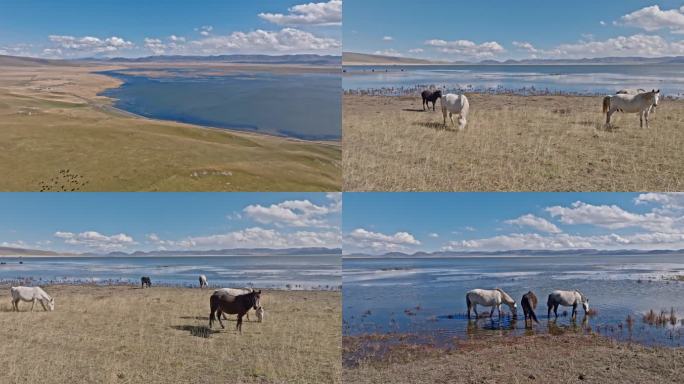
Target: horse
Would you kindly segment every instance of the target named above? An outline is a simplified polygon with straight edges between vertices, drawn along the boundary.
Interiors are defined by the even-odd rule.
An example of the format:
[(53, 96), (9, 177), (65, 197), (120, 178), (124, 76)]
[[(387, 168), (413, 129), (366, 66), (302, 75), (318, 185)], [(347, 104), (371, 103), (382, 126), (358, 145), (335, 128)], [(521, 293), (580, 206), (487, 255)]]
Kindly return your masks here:
[[(222, 289), (215, 290), (214, 293), (220, 292), (225, 293), (232, 296), (237, 296), (246, 294), (250, 293), (254, 291), (252, 288), (220, 288)], [(246, 314), (247, 320), (250, 321), (249, 312), (249, 310)], [(224, 312), (223, 315), (223, 320), (227, 320), (226, 314)]]
[(19, 312), (18, 303), (20, 301), (32, 302), (31, 312), (33, 312), (36, 301), (40, 302), (41, 305), (45, 311), (54, 311), (55, 305), (55, 300), (40, 287), (27, 287), (19, 286), (10, 288), (12, 307), (14, 312), (15, 311)]
[(202, 274), (202, 275), (199, 276), (199, 280), (200, 288), (208, 287), (208, 284), (206, 276)]
[(433, 106), (433, 111), (436, 111), (435, 107), (437, 99), (441, 99), (442, 95), (441, 90), (437, 90), (433, 92), (433, 91), (426, 90), (421, 93), (423, 106), (423, 111), (426, 111), (426, 105), (429, 110), (429, 103), (432, 102)]
[[(221, 313), (237, 314), (237, 321), (236, 328), (241, 334), (242, 328), (242, 317), (252, 308), (256, 310), (260, 307), (260, 303), (261, 291), (254, 291), (245, 295), (233, 296), (223, 292), (215, 292), (210, 298), (210, 317), (209, 328), (211, 328), (216, 317), (217, 317), (222, 329), (225, 329), (221, 317)], [(214, 315), (218, 312), (218, 316)]]
[(467, 97), (464, 95), (448, 94), (441, 97), (441, 105), (444, 121), (444, 126), (446, 127), (447, 112), (453, 126), (455, 124), (452, 117), (454, 114), (459, 115), (458, 121), (459, 123), (459, 131), (465, 128), (467, 124), (467, 118), (469, 111), (469, 103)]
[(557, 310), (559, 305), (566, 306), (573, 306), (572, 315), (572, 319), (576, 318), (578, 304), (582, 304), (585, 314), (589, 311), (589, 299), (577, 290), (571, 291), (567, 291), (555, 290), (548, 297), (547, 303), (548, 311), (548, 316), (550, 319), (551, 310), (553, 309), (556, 319), (558, 317)]
[(523, 310), (526, 324), (528, 320), (533, 321), (539, 324), (539, 322), (534, 311), (536, 308), (538, 301), (536, 295), (532, 291), (528, 291), (528, 293), (524, 294), (521, 300), (521, 306)]
[(499, 318), (501, 318), (501, 304), (504, 303), (508, 305), (515, 317), (517, 306), (514, 299), (512, 299), (509, 295), (499, 288), (497, 288), (492, 290), (475, 289), (467, 292), (466, 296), (466, 300), (468, 312), (468, 319), (471, 318), (470, 314), (471, 308), (474, 312), (477, 319), (479, 316), (476, 309), (477, 304), (488, 307), (492, 307), (490, 314), (490, 318), (492, 317), (495, 309), (499, 310), (498, 311)]
[(141, 285), (143, 289), (147, 286), (149, 288), (151, 288), (151, 278), (147, 276), (143, 276), (142, 278), (141, 276)]
[(646, 128), (649, 128), (649, 116), (652, 110), (658, 106), (660, 95), (660, 90), (653, 90), (649, 92), (634, 94), (619, 93), (613, 96), (606, 96), (603, 100), (603, 113), (606, 113), (606, 125), (609, 126), (611, 117), (615, 112), (634, 113), (638, 113), (640, 118), (640, 127), (643, 128), (644, 124), (644, 120), (646, 120)]

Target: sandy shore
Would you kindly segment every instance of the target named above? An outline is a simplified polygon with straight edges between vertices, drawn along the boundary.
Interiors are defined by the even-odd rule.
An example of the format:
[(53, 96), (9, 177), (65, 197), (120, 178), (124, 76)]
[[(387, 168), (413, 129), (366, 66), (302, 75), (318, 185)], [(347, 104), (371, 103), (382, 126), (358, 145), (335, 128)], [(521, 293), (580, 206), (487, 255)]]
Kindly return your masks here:
[(308, 191), (337, 191), (341, 184), (341, 149), (339, 143), (311, 142), (148, 119), (122, 112), (112, 107), (112, 100), (96, 95), (105, 89), (120, 86), (119, 80), (93, 72), (124, 68), (120, 66), (81, 66), (0, 67), (0, 173), (4, 175), (0, 184), (0, 190), (7, 191), (281, 191), (289, 190)]
[(467, 130), (445, 129), (439, 105), (436, 112), (423, 112), (420, 97), (396, 97), (345, 95), (343, 99), (343, 166), (345, 191), (639, 191), (647, 190), (678, 191), (684, 188), (684, 101), (663, 100), (647, 129), (640, 129), (638, 116), (634, 114), (615, 114), (612, 128), (604, 128), (605, 116), (601, 111), (601, 99), (596, 97), (564, 96), (528, 96), (468, 94), (471, 107)]
[(208, 330), (209, 298), (212, 290), (155, 287), (143, 290), (137, 287), (49, 286), (44, 289), (56, 299), (55, 312), (44, 312), (41, 307), (31, 314), (29, 303), (20, 303), (21, 313), (11, 312), (8, 287), (0, 286), (0, 364), (3, 368), (1, 382), (22, 383), (72, 383), (76, 382), (123, 383), (339, 383), (341, 370), (340, 355), (340, 294), (335, 292), (265, 291), (262, 304), (267, 311), (264, 323), (245, 322), (242, 335), (236, 334), (234, 316), (227, 322), (225, 331), (216, 324), (214, 330)]
[(632, 344), (618, 343), (596, 335), (565, 334), (512, 337), (493, 337), (486, 340), (455, 341), (454, 348), (449, 350), (422, 345), (399, 344), (389, 348), (381, 359), (348, 361), (347, 356), (353, 356), (361, 345), (368, 345), (368, 340), (346, 337), (343, 342), (346, 365), (343, 371), (343, 383), (466, 383), (470, 384), (499, 383), (585, 383), (608, 384), (637, 383), (673, 383), (681, 381), (684, 364), (684, 349), (652, 348)]

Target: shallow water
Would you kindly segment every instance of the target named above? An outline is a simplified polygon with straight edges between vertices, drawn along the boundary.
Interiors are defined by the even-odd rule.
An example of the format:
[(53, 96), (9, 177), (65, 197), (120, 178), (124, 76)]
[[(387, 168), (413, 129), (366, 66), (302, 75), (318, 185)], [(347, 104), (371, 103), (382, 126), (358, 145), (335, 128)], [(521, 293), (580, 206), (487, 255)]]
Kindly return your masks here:
[[(684, 346), (684, 294), (684, 283), (662, 279), (684, 272), (684, 255), (654, 256), (584, 256), (564, 257), (473, 257), (424, 259), (343, 259), (343, 314), (345, 335), (400, 333), (415, 333), (447, 341), (452, 337), (465, 338), (573, 331), (586, 332), (590, 330), (620, 340), (628, 340), (649, 345)], [(495, 312), (494, 319), (483, 318), (469, 322), (466, 315), (465, 292), (475, 288), (492, 289), (496, 287), (502, 288), (518, 302), (518, 319), (511, 318), (509, 309), (503, 306), (508, 315), (499, 320)], [(578, 289), (590, 299), (590, 308), (598, 311), (597, 315), (585, 317), (581, 308), (575, 322), (570, 317), (571, 308), (559, 308), (559, 319), (554, 322), (547, 319), (546, 298), (555, 289)], [(540, 300), (536, 312), (541, 324), (526, 330), (519, 302), (523, 294), (531, 289)], [(678, 316), (677, 324), (660, 327), (652, 326), (643, 322), (643, 315), (652, 309), (658, 312), (673, 308)], [(634, 320), (630, 328), (626, 320), (629, 315)], [(480, 307), (479, 313), (487, 313), (488, 309)]]
[(611, 94), (623, 88), (661, 89), (665, 96), (681, 97), (684, 92), (684, 65), (639, 66), (635, 65), (469, 65), (453, 66), (402, 66), (382, 67), (376, 66), (344, 67), (343, 86), (344, 90), (371, 90), (386, 89), (387, 94), (420, 91), (432, 85), (452, 91), (511, 91), (515, 93), (523, 93), (558, 92), (574, 94)]
[(107, 90), (101, 94), (116, 99), (115, 107), (145, 117), (207, 126), (268, 134), (308, 140), (339, 140), (341, 136), (341, 112), (339, 106), (341, 101), (340, 74), (282, 74), (262, 72), (213, 75), (190, 70), (173, 70), (165, 69), (156, 77), (143, 75), (134, 70), (109, 71), (101, 72), (125, 82), (119, 87)]
[(207, 257), (194, 256), (192, 257), (45, 257), (17, 258), (3, 257), (0, 261), (7, 263), (0, 266), (0, 281), (29, 283), (34, 284), (66, 283), (139, 284), (141, 276), (150, 276), (154, 284), (181, 286), (197, 286), (200, 273), (206, 275), (210, 286), (221, 287), (234, 287), (253, 286), (261, 288), (324, 289), (339, 289), (341, 282), (340, 258), (335, 256), (249, 256), (245, 257), (235, 256), (228, 257), (216, 256)]

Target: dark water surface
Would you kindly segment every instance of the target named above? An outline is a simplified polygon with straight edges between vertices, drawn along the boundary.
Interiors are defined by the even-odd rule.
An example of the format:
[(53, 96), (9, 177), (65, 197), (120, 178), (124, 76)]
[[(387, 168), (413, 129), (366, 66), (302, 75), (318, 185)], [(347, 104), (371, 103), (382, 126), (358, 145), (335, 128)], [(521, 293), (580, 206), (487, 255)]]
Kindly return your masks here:
[(124, 70), (100, 72), (124, 81), (120, 87), (107, 90), (101, 94), (116, 99), (115, 107), (132, 113), (150, 118), (175, 121), (199, 125), (268, 134), (308, 140), (339, 140), (341, 136), (341, 78), (339, 74), (286, 74), (263, 72), (219, 74), (205, 74), (189, 69), (170, 70), (166, 68), (160, 71), (160, 76), (141, 75), (140, 70)]
[(150, 276), (154, 284), (181, 286), (197, 286), (200, 273), (206, 275), (210, 286), (221, 287), (235, 287), (252, 286), (264, 288), (321, 289), (339, 289), (341, 282), (340, 258), (335, 256), (193, 256), (191, 257), (40, 257), (22, 258), (4, 257), (0, 260), (6, 264), (0, 265), (0, 281), (23, 282), (35, 284), (61, 283), (138, 284), (141, 276)]
[[(649, 345), (684, 346), (684, 283), (663, 279), (684, 273), (684, 255), (614, 256), (586, 256), (514, 257), (417, 258), (399, 259), (376, 258), (343, 260), (343, 314), (345, 335), (413, 333), (435, 336), (439, 339), (483, 337), (502, 334), (517, 335), (536, 333), (572, 331), (585, 332), (589, 330), (620, 340), (629, 340)], [(476, 288), (491, 289), (501, 287), (518, 302), (518, 319), (507, 316), (499, 321), (495, 313), (494, 319), (466, 320), (465, 292)], [(560, 316), (557, 322), (548, 321), (546, 305), (547, 294), (556, 289), (570, 290), (579, 289), (590, 299), (590, 308), (599, 311), (596, 315), (584, 318), (581, 308), (576, 321), (572, 321), (569, 315), (572, 308), (559, 308), (559, 315), (566, 310), (569, 316)], [(540, 301), (536, 313), (541, 323), (530, 330), (525, 329), (519, 302), (528, 289), (534, 291)], [(658, 311), (675, 309), (678, 318), (676, 324), (658, 327), (647, 324), (643, 321), (644, 314), (651, 310)], [(627, 319), (629, 315), (634, 320), (630, 328)], [(489, 311), (479, 307), (481, 313)]]

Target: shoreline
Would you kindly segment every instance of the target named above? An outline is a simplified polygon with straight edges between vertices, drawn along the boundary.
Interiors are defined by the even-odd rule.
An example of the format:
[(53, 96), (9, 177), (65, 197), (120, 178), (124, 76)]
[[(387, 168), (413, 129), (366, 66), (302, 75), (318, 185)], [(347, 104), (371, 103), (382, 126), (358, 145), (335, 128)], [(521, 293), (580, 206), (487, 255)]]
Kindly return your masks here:
[[(18, 279), (14, 280), (8, 279), (0, 279), (0, 290), (14, 286), (15, 283), (30, 283), (29, 286), (35, 286), (57, 288), (62, 288), (66, 287), (75, 288), (83, 287), (122, 288), (138, 287), (141, 283), (132, 281), (128, 282), (120, 280), (109, 282), (107, 279), (102, 282), (80, 280), (71, 282), (65, 281), (49, 281)], [(294, 288), (264, 287), (256, 286), (248, 284), (250, 288), (262, 290), (266, 292), (280, 292), (284, 293), (293, 292), (312, 292), (316, 293), (335, 292), (341, 292), (340, 288), (333, 286), (329, 289), (323, 289), (319, 286), (308, 288)], [(198, 289), (197, 282), (185, 284), (178, 284), (159, 282), (159, 280), (153, 280), (153, 287), (166, 288), (189, 289)], [(214, 290), (224, 288), (223, 286), (219, 286), (209, 285), (207, 290)], [(41, 284), (32, 284), (37, 282)]]

